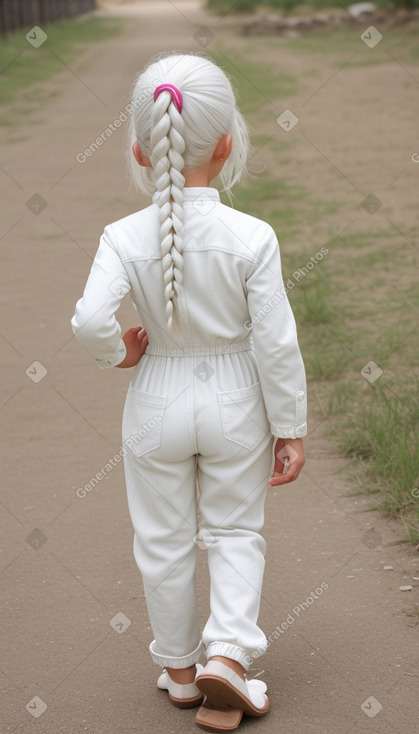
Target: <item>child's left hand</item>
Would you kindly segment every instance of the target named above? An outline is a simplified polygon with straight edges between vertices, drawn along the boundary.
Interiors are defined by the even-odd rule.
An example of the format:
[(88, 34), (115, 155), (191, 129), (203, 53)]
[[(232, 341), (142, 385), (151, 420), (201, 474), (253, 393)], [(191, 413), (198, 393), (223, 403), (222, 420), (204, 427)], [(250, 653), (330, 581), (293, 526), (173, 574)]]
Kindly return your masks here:
[(122, 337), (126, 347), (126, 355), (123, 361), (116, 366), (120, 368), (127, 368), (135, 366), (139, 362), (145, 351), (148, 344), (148, 338), (147, 333), (142, 326), (130, 328)]
[(275, 458), (274, 471), (272, 476), (269, 480), (269, 484), (272, 486), (282, 485), (293, 481), (297, 478), (305, 462), (303, 442), (301, 438), (295, 439), (289, 439), (277, 438), (275, 445)]

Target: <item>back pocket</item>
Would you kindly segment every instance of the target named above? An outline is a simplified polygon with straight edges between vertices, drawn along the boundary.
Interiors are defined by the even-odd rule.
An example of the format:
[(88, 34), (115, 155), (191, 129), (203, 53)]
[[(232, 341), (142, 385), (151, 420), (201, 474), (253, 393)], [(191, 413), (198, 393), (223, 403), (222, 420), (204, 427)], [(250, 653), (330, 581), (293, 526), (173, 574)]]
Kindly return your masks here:
[(126, 450), (139, 457), (160, 447), (163, 416), (167, 397), (145, 392), (129, 386), (124, 408), (123, 419), (123, 446)]
[(217, 393), (223, 428), (224, 437), (229, 440), (249, 450), (254, 449), (266, 435), (271, 435), (269, 422), (267, 416), (260, 382), (248, 387), (224, 392)]

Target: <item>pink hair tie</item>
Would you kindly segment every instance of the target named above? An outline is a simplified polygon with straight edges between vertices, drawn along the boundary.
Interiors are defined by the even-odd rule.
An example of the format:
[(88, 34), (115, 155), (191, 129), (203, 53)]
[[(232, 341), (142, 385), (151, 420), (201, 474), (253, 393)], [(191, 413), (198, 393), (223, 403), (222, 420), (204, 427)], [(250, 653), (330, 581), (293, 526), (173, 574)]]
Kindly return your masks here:
[(165, 83), (156, 87), (154, 94), (154, 102), (162, 91), (167, 91), (171, 94), (172, 100), (176, 107), (179, 113), (181, 113), (183, 105), (183, 100), (182, 95), (179, 89), (175, 86), (169, 83)]

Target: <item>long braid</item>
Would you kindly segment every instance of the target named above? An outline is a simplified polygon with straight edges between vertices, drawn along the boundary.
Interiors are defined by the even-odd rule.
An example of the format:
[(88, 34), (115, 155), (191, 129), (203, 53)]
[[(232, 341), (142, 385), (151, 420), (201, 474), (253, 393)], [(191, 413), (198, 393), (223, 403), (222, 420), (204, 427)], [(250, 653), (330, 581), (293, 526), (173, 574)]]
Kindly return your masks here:
[(184, 167), (183, 154), (185, 150), (184, 131), (184, 123), (181, 115), (176, 108), (169, 93), (164, 92), (159, 95), (154, 104), (152, 115), (152, 128), (150, 141), (151, 153), (150, 158), (154, 173), (156, 188), (159, 193), (158, 199), (161, 248), (167, 323), (170, 330), (173, 326), (174, 308), (183, 283), (183, 245), (182, 230), (184, 222), (183, 191), (185, 180), (181, 172)]

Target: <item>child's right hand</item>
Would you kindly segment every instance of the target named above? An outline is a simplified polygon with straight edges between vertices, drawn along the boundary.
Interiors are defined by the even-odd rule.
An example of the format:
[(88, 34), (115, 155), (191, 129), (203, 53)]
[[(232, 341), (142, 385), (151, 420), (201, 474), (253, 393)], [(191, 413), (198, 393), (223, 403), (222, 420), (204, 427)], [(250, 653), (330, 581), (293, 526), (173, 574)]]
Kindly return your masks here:
[(269, 480), (270, 486), (277, 486), (294, 481), (298, 476), (305, 462), (303, 442), (301, 438), (293, 439), (288, 439), (278, 438), (275, 447), (275, 458), (274, 471), (272, 476)]
[(147, 333), (141, 325), (130, 329), (122, 337), (126, 347), (126, 355), (123, 361), (116, 366), (120, 368), (127, 368), (135, 366), (139, 362), (145, 351), (148, 344), (148, 338)]

